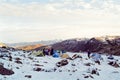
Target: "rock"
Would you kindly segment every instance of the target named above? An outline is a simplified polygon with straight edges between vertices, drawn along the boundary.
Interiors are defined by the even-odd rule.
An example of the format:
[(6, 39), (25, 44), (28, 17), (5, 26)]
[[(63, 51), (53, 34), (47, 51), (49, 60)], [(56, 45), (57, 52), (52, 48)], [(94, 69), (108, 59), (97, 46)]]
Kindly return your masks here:
[(19, 67), (16, 67), (16, 69), (19, 69)]
[(18, 60), (22, 60), (19, 58), (15, 58), (15, 60), (20, 61)]
[(90, 75), (89, 76), (94, 79), (94, 77)]
[(96, 70), (92, 70), (91, 74), (96, 74), (98, 72)]
[(118, 63), (116, 61), (115, 64), (113, 66), (116, 68), (120, 67)]
[(9, 58), (9, 61), (12, 61), (12, 56), (7, 57)]
[(71, 64), (73, 66), (77, 66), (75, 64)]
[(83, 65), (87, 66), (91, 66), (91, 63), (86, 63)]
[(36, 66), (43, 66), (45, 65), (35, 64), (33, 65)]
[(111, 62), (108, 63), (108, 64), (116, 68), (120, 67), (120, 65), (115, 61), (116, 62), (113, 61)]
[(19, 64), (24, 64), (20, 61), (14, 61)]
[(78, 55), (79, 54), (74, 54), (72, 57), (73, 60), (77, 58), (81, 58), (82, 60), (82, 56)]
[(0, 74), (3, 75), (10, 75), (14, 74), (14, 71), (7, 69), (2, 66), (0, 66)]
[(84, 78), (89, 78), (89, 76), (84, 76)]
[(59, 72), (62, 72), (62, 70), (59, 70)]
[(64, 66), (68, 64), (68, 61), (66, 60), (61, 60), (61, 61), (56, 63), (56, 66), (59, 67)]
[(43, 63), (47, 63), (49, 62), (45, 62)]
[(99, 75), (98, 69), (96, 68), (89, 68), (87, 72), (87, 73)]
[(43, 69), (41, 68), (35, 68), (32, 70), (37, 71), (43, 71)]
[(100, 61), (95, 61), (96, 64), (97, 62), (100, 66)]
[(33, 78), (32, 77), (31, 75), (25, 75), (25, 77), (29, 78)]

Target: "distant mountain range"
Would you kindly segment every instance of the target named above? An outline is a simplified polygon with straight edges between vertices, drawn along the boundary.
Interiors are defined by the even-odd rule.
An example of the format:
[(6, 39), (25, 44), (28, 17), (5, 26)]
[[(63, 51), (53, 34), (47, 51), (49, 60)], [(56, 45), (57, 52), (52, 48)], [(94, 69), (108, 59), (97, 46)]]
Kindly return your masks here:
[(34, 45), (30, 45), (18, 47), (15, 47), (18, 49), (27, 50), (27, 51), (36, 49), (37, 48), (45, 46), (42, 44), (36, 44)]
[(32, 45), (38, 45), (36, 44), (46, 45), (50, 45), (61, 41), (63, 40), (50, 40), (46, 41), (42, 41), (30, 42), (26, 42), (14, 43), (5, 43), (9, 46), (14, 47), (20, 47)]
[(53, 44), (52, 47), (57, 50), (57, 49), (62, 50), (73, 52), (86, 52), (90, 51), (90, 52), (105, 53), (117, 55), (120, 55), (120, 36), (106, 36), (104, 37), (94, 37), (89, 39), (85, 38), (83, 39), (79, 38), (81, 39), (77, 38), (73, 39), (65, 40), (64, 41)]
[(104, 53), (118, 55), (120, 55), (120, 36), (103, 36), (101, 37), (85, 38), (78, 38), (63, 40), (64, 41), (60, 40), (54, 40), (46, 41), (30, 42), (17, 43), (11, 44), (7, 44), (7, 46), (13, 47), (18, 49), (27, 50), (41, 50), (45, 47), (49, 46), (53, 46), (51, 47), (57, 50), (63, 50), (71, 52), (86, 52), (90, 51), (91, 52)]

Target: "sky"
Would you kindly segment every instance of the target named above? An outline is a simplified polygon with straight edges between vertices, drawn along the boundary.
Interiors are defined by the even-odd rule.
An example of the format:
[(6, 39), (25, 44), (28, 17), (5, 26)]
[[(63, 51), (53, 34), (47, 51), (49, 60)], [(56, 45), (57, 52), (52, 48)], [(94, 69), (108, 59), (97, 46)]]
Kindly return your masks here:
[(88, 38), (96, 36), (116, 35), (120, 35), (120, 0), (0, 0), (0, 42), (9, 43), (24, 42), (28, 42), (44, 40), (64, 39), (77, 38), (85, 37)]

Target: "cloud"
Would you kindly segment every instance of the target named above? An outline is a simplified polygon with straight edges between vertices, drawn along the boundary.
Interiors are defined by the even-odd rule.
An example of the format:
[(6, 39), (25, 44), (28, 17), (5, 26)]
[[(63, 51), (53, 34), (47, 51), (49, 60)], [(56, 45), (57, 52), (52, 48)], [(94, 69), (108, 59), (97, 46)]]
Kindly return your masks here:
[[(60, 3), (52, 1), (54, 2), (52, 3), (49, 2), (45, 4), (41, 4), (40, 2), (33, 2), (26, 4), (14, 4), (14, 5), (11, 3), (4, 3), (0, 5), (0, 15), (17, 16), (34, 16), (32, 17), (36, 16), (38, 17), (42, 15), (43, 16), (49, 15), (53, 15), (58, 14), (56, 15), (65, 14), (75, 13), (80, 14), (84, 14), (84, 12), (89, 14), (89, 12), (92, 12), (94, 16), (94, 12), (100, 15), (99, 13), (106, 14), (106, 12), (110, 14), (112, 14), (119, 15), (115, 13), (119, 13), (120, 11), (119, 6), (120, 8), (120, 5), (117, 5), (112, 2), (108, 1), (100, 0), (90, 0), (92, 1), (88, 3), (83, 0), (61, 0), (64, 1)], [(15, 1), (17, 0), (12, 0), (11, 2), (19, 1), (20, 0)]]
[[(120, 4), (117, 3), (113, 0), (53, 0), (49, 1), (45, 0), (38, 0), (40, 1), (34, 0), (35, 1), (29, 0), (4, 0), (0, 0), (0, 38), (2, 37), (1, 41), (2, 40), (11, 41), (12, 43), (12, 39), (17, 42), (31, 40), (31, 41), (36, 40), (46, 39), (65, 38), (77, 37), (82, 36), (82, 37), (85, 36), (101, 35), (110, 34), (117, 34), (119, 33), (120, 19)], [(40, 2), (42, 1), (47, 1), (45, 2)], [(10, 39), (9, 36), (12, 36)], [(18, 39), (19, 34), (20, 36), (19, 38)], [(31, 37), (29, 36), (27, 35), (31, 35)], [(23, 36), (20, 35), (25, 35)], [(32, 36), (32, 40), (31, 38)]]

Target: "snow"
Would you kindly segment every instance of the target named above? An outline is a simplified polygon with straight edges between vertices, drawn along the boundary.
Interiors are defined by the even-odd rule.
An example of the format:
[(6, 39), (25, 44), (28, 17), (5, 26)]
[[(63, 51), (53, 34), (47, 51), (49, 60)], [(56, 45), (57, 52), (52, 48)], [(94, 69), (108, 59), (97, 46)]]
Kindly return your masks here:
[[(67, 54), (71, 57), (75, 54), (81, 55), (82, 57), (82, 59), (78, 58), (74, 60), (68, 60), (69, 64), (61, 67), (57, 67), (56, 64), (58, 62), (64, 59), (62, 58), (53, 58), (52, 56), (36, 57), (32, 55), (33, 56), (29, 56), (29, 53), (25, 53), (22, 51), (14, 51), (16, 52), (11, 52), (12, 58), (13, 58), (12, 61), (9, 61), (7, 57), (1, 58), (0, 59), (0, 63), (4, 63), (4, 67), (8, 69), (12, 69), (15, 73), (15, 74), (9, 76), (5, 75), (0, 75), (0, 80), (87, 80), (119, 80), (120, 78), (120, 68), (116, 68), (107, 64), (108, 62), (107, 56), (102, 54), (103, 60), (99, 61), (101, 62), (101, 65), (96, 64), (92, 59), (88, 59), (86, 53), (73, 53), (67, 52)], [(33, 69), (38, 67), (50, 72), (40, 71), (34, 71)], [(18, 58), (22, 59), (20, 61), (24, 64), (19, 64), (15, 63), (15, 59), (17, 58)], [(98, 69), (97, 70), (99, 74), (99, 75), (89, 73), (94, 69)], [(86, 63), (89, 63), (94, 64), (96, 65), (87, 66), (83, 65)], [(116, 60), (117, 59), (118, 59), (118, 63), (120, 63), (120, 59), (119, 56), (114, 56)], [(89, 75), (93, 76), (93, 78), (89, 77), (90, 78), (84, 78), (84, 76), (89, 76)], [(27, 75), (31, 75), (31, 78), (28, 78), (24, 76)], [(35, 64), (39, 64), (41, 66), (35, 66)], [(18, 67), (19, 69), (15, 68)], [(53, 70), (56, 69), (56, 71)], [(71, 66), (74, 65), (76, 66)], [(34, 59), (31, 59), (32, 58)]]

